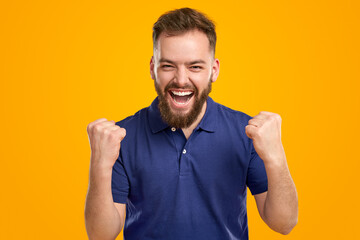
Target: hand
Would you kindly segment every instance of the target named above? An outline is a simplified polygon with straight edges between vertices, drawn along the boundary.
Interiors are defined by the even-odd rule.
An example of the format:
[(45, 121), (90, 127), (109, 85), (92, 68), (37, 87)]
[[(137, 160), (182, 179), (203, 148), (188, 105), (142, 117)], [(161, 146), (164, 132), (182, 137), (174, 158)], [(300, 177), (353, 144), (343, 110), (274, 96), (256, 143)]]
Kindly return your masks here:
[(126, 135), (126, 130), (116, 125), (114, 121), (108, 121), (104, 118), (101, 118), (87, 125), (87, 131), (90, 143), (91, 149), (91, 166), (98, 168), (112, 169), (113, 166), (119, 155), (120, 148), (120, 144)]
[(276, 161), (280, 161), (285, 160), (285, 153), (282, 145), (281, 138), (281, 118), (279, 114), (263, 111), (248, 121), (248, 125), (245, 127), (245, 131), (248, 137), (252, 139), (254, 147), (259, 157), (263, 160), (265, 164), (270, 162), (275, 163)]

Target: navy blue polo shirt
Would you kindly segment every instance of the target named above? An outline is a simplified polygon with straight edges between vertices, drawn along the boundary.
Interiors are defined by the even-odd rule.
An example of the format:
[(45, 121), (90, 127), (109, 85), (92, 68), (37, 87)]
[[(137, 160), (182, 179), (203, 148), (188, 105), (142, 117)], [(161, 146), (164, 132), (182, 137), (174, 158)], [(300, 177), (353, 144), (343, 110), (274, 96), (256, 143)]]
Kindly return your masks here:
[(245, 127), (251, 117), (239, 111), (235, 111), (217, 103), (208, 96), (206, 114), (187, 140), (181, 129), (175, 129), (165, 123), (161, 118), (158, 106), (158, 97), (154, 100), (150, 106), (121, 121), (116, 124), (126, 129), (127, 134), (122, 142), (119, 157), (114, 165), (112, 175), (112, 191), (114, 203), (126, 203), (126, 219), (123, 232), (125, 240), (169, 239), (174, 240), (192, 239), (201, 240), (248, 239), (247, 211), (246, 204), (247, 186), (253, 195), (267, 191), (267, 177), (263, 162), (257, 154), (252, 143), (245, 133)]

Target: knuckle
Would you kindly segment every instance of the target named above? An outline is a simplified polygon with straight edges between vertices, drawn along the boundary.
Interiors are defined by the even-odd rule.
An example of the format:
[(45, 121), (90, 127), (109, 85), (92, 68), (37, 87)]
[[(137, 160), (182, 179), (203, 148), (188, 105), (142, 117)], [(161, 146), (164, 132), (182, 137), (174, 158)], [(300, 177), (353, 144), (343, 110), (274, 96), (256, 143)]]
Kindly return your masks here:
[(120, 138), (123, 139), (126, 135), (126, 130), (124, 128), (120, 128)]
[(100, 132), (102, 128), (100, 124), (95, 124), (93, 127), (94, 132), (98, 133), (99, 132)]
[(109, 138), (113, 140), (117, 139), (118, 138), (118, 134), (114, 131), (113, 131), (109, 133)]
[(121, 127), (120, 127), (117, 125), (115, 125), (113, 129), (114, 132), (118, 132), (117, 133), (121, 131)]
[(93, 124), (89, 123), (86, 128), (88, 133), (91, 132), (92, 126), (92, 125)]
[(271, 121), (275, 121), (279, 118), (277, 118), (277, 114), (273, 113), (269, 116), (269, 119), (273, 120)]
[(110, 132), (109, 128), (105, 128), (103, 131), (103, 134), (106, 135), (111, 135), (111, 130)]
[(279, 114), (275, 113), (274, 112), (271, 116), (271, 119), (274, 121), (281, 121), (281, 118)]
[(253, 135), (255, 136), (253, 137), (259, 138), (261, 135), (260, 130), (254, 130)]

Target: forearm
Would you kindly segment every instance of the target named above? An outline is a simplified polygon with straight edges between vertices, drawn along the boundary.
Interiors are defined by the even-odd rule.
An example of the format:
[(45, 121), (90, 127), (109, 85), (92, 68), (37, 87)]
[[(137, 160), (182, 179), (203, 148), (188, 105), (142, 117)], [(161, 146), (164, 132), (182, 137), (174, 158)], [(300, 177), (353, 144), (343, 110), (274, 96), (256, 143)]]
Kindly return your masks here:
[(276, 161), (268, 161), (271, 163), (266, 163), (265, 166), (268, 178), (268, 190), (265, 202), (264, 209), (264, 219), (267, 224), (274, 230), (283, 234), (288, 234), (297, 223), (298, 215), (298, 202), (296, 188), (289, 171), (286, 160), (286, 156)]
[(123, 217), (119, 216), (119, 214), (113, 202), (111, 190), (111, 171), (100, 171), (97, 169), (90, 167), (90, 178), (88, 191), (86, 199), (85, 210), (85, 223), (88, 236), (90, 240), (102, 239), (103, 240), (112, 239), (116, 239), (117, 236), (121, 231), (123, 225), (122, 221)]

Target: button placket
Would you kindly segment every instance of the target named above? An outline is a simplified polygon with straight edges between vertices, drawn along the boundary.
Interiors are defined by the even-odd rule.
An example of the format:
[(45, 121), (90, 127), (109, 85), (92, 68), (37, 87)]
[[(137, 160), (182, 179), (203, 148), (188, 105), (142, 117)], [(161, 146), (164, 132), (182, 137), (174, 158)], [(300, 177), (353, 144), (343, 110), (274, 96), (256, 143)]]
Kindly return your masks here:
[(180, 158), (180, 174), (181, 176), (185, 176), (189, 174), (190, 168), (190, 162), (191, 156), (188, 154), (190, 154), (189, 149), (189, 142), (187, 142), (182, 150)]
[(199, 134), (199, 131), (194, 131), (185, 143), (185, 144), (182, 149), (182, 153), (180, 157), (180, 176), (189, 176), (187, 175), (191, 174), (191, 165), (192, 159), (191, 148), (191, 144), (197, 145), (196, 144), (197, 135)]

